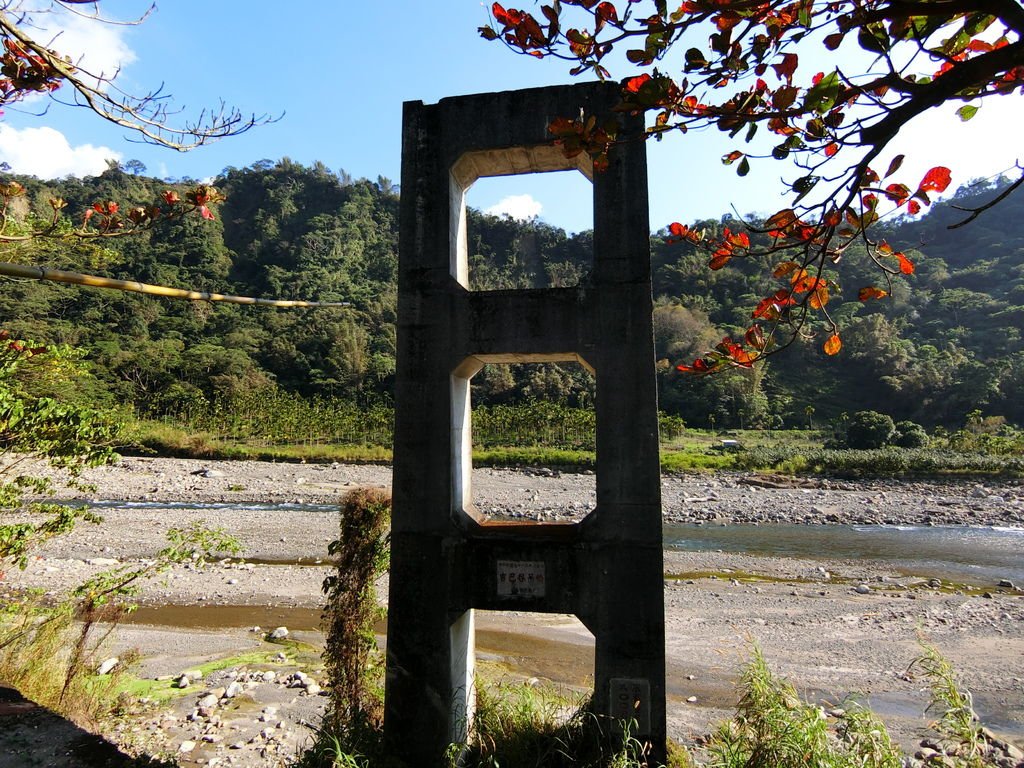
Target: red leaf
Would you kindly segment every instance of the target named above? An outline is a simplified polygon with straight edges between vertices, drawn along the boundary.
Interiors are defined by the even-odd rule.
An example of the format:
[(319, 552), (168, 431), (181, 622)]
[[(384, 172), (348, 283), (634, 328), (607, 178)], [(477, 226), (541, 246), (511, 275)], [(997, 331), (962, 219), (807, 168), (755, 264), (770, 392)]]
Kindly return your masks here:
[(840, 338), (837, 334), (832, 334), (826, 341), (823, 346), (823, 349), (826, 355), (833, 356), (840, 352), (842, 348), (842, 342)]
[(725, 266), (732, 257), (732, 253), (730, 252), (720, 250), (715, 253), (709, 262), (709, 268), (713, 270), (718, 270)]
[(912, 215), (917, 215), (921, 209), (921, 205), (915, 200), (910, 200), (908, 204), (908, 212)]
[(870, 285), (869, 287), (861, 288), (858, 294), (858, 301), (865, 302), (874, 299), (881, 299), (888, 295), (887, 291), (878, 288)]
[(514, 25), (518, 20), (518, 14), (514, 11), (511, 13), (516, 14), (516, 18), (513, 20), (509, 13), (505, 10), (503, 6), (496, 2), (494, 2), (492, 6), (492, 13), (496, 20), (506, 25)]
[(631, 93), (637, 93), (644, 84), (652, 80), (651, 75), (644, 73), (644, 74), (628, 79), (624, 85), (624, 90)]
[(741, 367), (748, 368), (752, 367), (752, 365), (754, 358), (745, 350), (738, 346), (730, 347), (730, 357), (735, 364)]
[(730, 165), (743, 156), (743, 152), (739, 150), (734, 150), (727, 154), (722, 157), (722, 163), (726, 165)]
[(908, 275), (914, 273), (915, 269), (914, 264), (901, 252), (896, 252), (896, 256), (899, 262), (901, 273)]
[(825, 154), (827, 157), (831, 157), (835, 155), (839, 150), (839, 146), (835, 141), (826, 146), (825, 150)]
[(765, 223), (766, 229), (783, 229), (794, 223), (798, 220), (796, 213), (791, 209), (786, 209), (773, 214)]
[(772, 104), (776, 110), (783, 111), (789, 108), (794, 102), (799, 92), (798, 88), (791, 86), (784, 86), (777, 89), (772, 96)]
[(780, 63), (772, 65), (773, 70), (776, 72), (777, 76), (786, 80), (791, 85), (793, 76), (798, 65), (798, 56), (792, 52), (784, 54)]
[(752, 314), (754, 318), (776, 319), (779, 315), (781, 308), (796, 303), (787, 289), (779, 289), (774, 295), (764, 298), (757, 306)]
[(887, 178), (897, 171), (901, 166), (904, 160), (905, 156), (902, 154), (895, 156), (891, 162), (885, 175), (885, 178)]
[(900, 205), (910, 196), (910, 190), (906, 185), (893, 183), (885, 188), (886, 197)]
[(800, 270), (791, 277), (791, 288), (794, 293), (798, 293), (810, 291), (818, 285), (820, 278), (809, 274), (804, 270)]
[(918, 188), (918, 192), (936, 191), (941, 193), (948, 187), (951, 182), (951, 173), (950, 169), (942, 166), (932, 168), (928, 171), (922, 180)]
[(713, 18), (716, 26), (720, 32), (725, 32), (736, 26), (743, 18), (738, 13), (731, 11), (726, 11)]
[(701, 235), (698, 231), (678, 222), (674, 222), (669, 225), (669, 230), (672, 236), (666, 242), (673, 243), (682, 240), (688, 240), (692, 242), (697, 242), (701, 239)]
[(859, 185), (862, 188), (871, 186), (879, 182), (879, 178), (876, 172), (869, 167), (865, 169), (860, 180)]
[(744, 232), (732, 233), (729, 228), (725, 228), (723, 235), (724, 235), (725, 245), (728, 245), (730, 251), (735, 247), (749, 248), (750, 244), (749, 236)]
[(778, 316), (779, 308), (775, 301), (770, 297), (762, 299), (752, 313), (752, 317), (759, 318), (773, 319)]
[(766, 344), (766, 341), (761, 326), (754, 324), (746, 331), (745, 338), (748, 344), (749, 344), (756, 349), (763, 350)]
[(828, 50), (836, 50), (841, 43), (845, 35), (842, 32), (829, 35), (824, 38), (824, 44)]
[(617, 10), (611, 2), (602, 2), (597, 5), (595, 15), (601, 24), (607, 21), (617, 22), (618, 20)]
[(707, 373), (713, 370), (713, 366), (709, 365), (704, 359), (697, 359), (690, 365), (679, 364), (676, 369), (682, 372), (703, 373)]
[(790, 261), (786, 261), (779, 264), (773, 272), (773, 277), (778, 278), (784, 277), (800, 268), (797, 263)]
[(820, 310), (824, 308), (829, 302), (831, 297), (825, 282), (819, 282), (813, 291), (809, 298), (809, 304), (813, 309)]

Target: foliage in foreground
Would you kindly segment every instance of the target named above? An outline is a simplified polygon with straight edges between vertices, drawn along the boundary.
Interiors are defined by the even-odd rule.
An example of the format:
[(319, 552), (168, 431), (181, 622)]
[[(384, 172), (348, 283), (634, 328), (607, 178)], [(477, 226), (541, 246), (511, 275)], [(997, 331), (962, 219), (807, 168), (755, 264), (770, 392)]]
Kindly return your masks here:
[[(536, 687), (519, 683), (499, 682), (493, 686), (479, 685), (472, 740), (467, 744), (451, 744), (445, 758), (448, 768), (624, 768), (640, 768), (647, 765), (644, 744), (628, 734), (611, 736), (609, 724), (589, 712), (586, 697), (549, 687)], [(315, 746), (302, 756), (298, 765), (304, 768), (409, 768), (406, 764), (387, 753), (381, 728), (369, 726), (364, 718), (349, 726), (340, 728), (327, 726), (318, 731)], [(669, 762), (673, 768), (689, 765), (683, 752), (677, 749), (678, 755)]]
[[(916, 263), (872, 228), (883, 217), (904, 212), (915, 216), (952, 182), (951, 168), (935, 165), (919, 180), (901, 170), (905, 156), (899, 153), (885, 166), (880, 159), (920, 115), (942, 104), (956, 104), (961, 121), (971, 120), (985, 99), (1018, 93), (1024, 83), (1024, 18), (1015, 2), (904, 3), (900, 0), (776, 0), (677, 4), (629, 2), (570, 2), (545, 5), (537, 19), (528, 11), (492, 4), (492, 23), (478, 29), (485, 39), (500, 41), (516, 53), (566, 60), (573, 75), (590, 71), (600, 79), (623, 78), (616, 110), (647, 116), (647, 137), (660, 140), (673, 131), (683, 133), (712, 126), (747, 145), (721, 157), (743, 177), (769, 157), (800, 169), (782, 183), (792, 203), (761, 222), (732, 221), (719, 232), (675, 222), (668, 226), (673, 240), (691, 243), (703, 251), (712, 272), (741, 257), (778, 280), (761, 297), (740, 332), (727, 335), (713, 350), (678, 370), (700, 372), (750, 366), (785, 342), (820, 329), (825, 356), (836, 356), (844, 345), (837, 331), (846, 313), (831, 300), (841, 291), (834, 267), (860, 249), (868, 257), (855, 284), (861, 305), (892, 295), (895, 277), (916, 273)], [(567, 157), (589, 156), (597, 172), (608, 168), (619, 136), (619, 122), (600, 114), (555, 116), (547, 127)], [(822, 58), (839, 49), (843, 67), (818, 71)], [(958, 226), (972, 221), (1002, 198), (963, 212)]]
[(756, 768), (772, 766), (805, 766), (812, 768), (900, 768), (902, 762), (883, 725), (872, 713), (856, 704), (852, 705), (841, 720), (837, 735), (831, 732), (825, 712), (819, 707), (802, 703), (793, 686), (773, 676), (759, 649), (755, 647), (752, 658), (744, 667), (740, 685), (740, 697), (735, 717), (717, 730), (707, 745), (707, 768)]
[(533, 768), (632, 768), (647, 765), (644, 743), (630, 736), (628, 723), (620, 736), (607, 720), (594, 715), (589, 709), (587, 698), (544, 687), (533, 687), (527, 684), (499, 683), (491, 687), (480, 685), (477, 694), (477, 707), (470, 744), (451, 744), (448, 755), (450, 768), (481, 768), (495, 766), (521, 766)]
[[(869, 710), (855, 701), (845, 701), (840, 718), (830, 721), (822, 707), (803, 702), (791, 684), (774, 676), (757, 646), (743, 670), (737, 711), (733, 719), (721, 725), (705, 746), (707, 768), (775, 768), (779, 766), (806, 766), (810, 768), (901, 768), (905, 763), (904, 756), (892, 742), (884, 724)], [(910, 665), (911, 670), (920, 670), (932, 693), (927, 711), (938, 717), (931, 725), (946, 751), (939, 764), (950, 768), (981, 768), (1000, 765), (1005, 756), (1002, 745), (987, 739), (971, 704), (971, 695), (960, 683), (951, 664), (930, 644), (923, 642), (921, 654)]]
[(138, 594), (142, 583), (166, 572), (175, 564), (188, 563), (199, 567), (211, 556), (237, 553), (240, 548), (236, 540), (223, 531), (196, 523), (185, 529), (172, 528), (167, 533), (168, 545), (151, 560), (119, 566), (91, 577), (55, 603), (44, 602), (38, 595), (30, 594), (6, 606), (0, 616), (0, 677), (30, 699), (79, 723), (94, 725), (110, 715), (116, 706), (119, 693), (127, 682), (125, 674), (133, 664), (133, 655), (122, 656), (110, 673), (96, 674), (101, 647), (124, 616), (135, 607), (128, 601)]
[[(902, 768), (906, 758), (892, 741), (884, 724), (873, 712), (855, 701), (845, 701), (839, 717), (830, 718), (821, 706), (803, 702), (792, 685), (774, 675), (756, 645), (742, 672), (736, 714), (709, 737), (696, 757), (669, 743), (669, 768), (790, 768)], [(547, 687), (508, 683), (487, 684), (478, 684), (478, 704), (470, 742), (451, 745), (447, 756), (449, 768), (647, 768), (642, 743), (630, 737), (627, 724), (624, 738), (610, 739), (602, 721), (589, 712), (586, 698)], [(951, 665), (934, 647), (922, 641), (922, 651), (909, 668), (921, 672), (932, 694), (928, 709), (936, 718), (932, 725), (945, 751), (941, 764), (950, 768), (984, 768), (1001, 765), (1007, 754), (1005, 746), (988, 738), (972, 708), (970, 693), (962, 687)], [(303, 756), (299, 764), (307, 768), (406, 768), (385, 754), (381, 732), (361, 720), (355, 729), (321, 729), (315, 747)]]
[(302, 755), (297, 765), (312, 768), (323, 766), (346, 768), (399, 765), (385, 754), (382, 733), (384, 664), (376, 641), (375, 626), (385, 613), (376, 594), (376, 583), (387, 572), (389, 561), (391, 498), (386, 490), (360, 487), (341, 498), (339, 537), (329, 545), (329, 553), (338, 559), (334, 573), (324, 580), (323, 590), (327, 598), (322, 620), (326, 636), (323, 658), (331, 682), (328, 688), (329, 706), (312, 748)]
[(98, 518), (84, 509), (40, 502), (25, 503), (26, 495), (46, 496), (52, 494), (52, 482), (48, 479), (30, 474), (23, 468), (30, 459), (39, 459), (65, 474), (68, 483), (76, 485), (83, 469), (108, 463), (115, 457), (111, 446), (121, 427), (106, 416), (94, 410), (50, 396), (51, 391), (75, 387), (84, 376), (74, 351), (65, 346), (36, 346), (33, 342), (14, 339), (5, 331), (0, 331), (0, 579), (6, 563), (25, 569), (30, 552), (52, 537), (69, 532), (80, 519), (98, 523)]
[(378, 728), (382, 720), (383, 703), (381, 655), (376, 643), (375, 624), (386, 615), (376, 593), (376, 582), (387, 572), (389, 563), (391, 497), (387, 490), (361, 487), (346, 494), (341, 501), (339, 538), (329, 545), (329, 554), (337, 559), (334, 573), (323, 580), (323, 589), (328, 599), (323, 616), (326, 639), (323, 656), (330, 679), (330, 708), (326, 718), (333, 731), (358, 723)]

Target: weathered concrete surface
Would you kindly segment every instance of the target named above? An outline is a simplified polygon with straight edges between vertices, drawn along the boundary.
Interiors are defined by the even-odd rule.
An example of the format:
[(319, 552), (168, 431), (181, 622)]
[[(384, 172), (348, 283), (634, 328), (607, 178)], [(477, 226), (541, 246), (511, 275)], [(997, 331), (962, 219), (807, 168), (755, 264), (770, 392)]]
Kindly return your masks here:
[[(418, 765), (437, 763), (448, 743), (462, 739), (473, 710), (473, 609), (576, 613), (595, 636), (594, 712), (637, 721), (631, 732), (651, 742), (654, 761), (663, 759), (665, 732), (665, 682), (661, 518), (649, 255), (646, 163), (642, 117), (612, 112), (619, 95), (615, 84), (589, 84), (444, 99), (438, 104), (406, 103), (404, 117), (392, 545), (385, 730), (393, 745)], [(475, 511), (471, 484), (469, 379), (486, 363), (560, 361), (575, 360), (594, 371), (597, 385), (597, 504), (589, 517), (574, 525), (488, 524)], [(590, 279), (578, 287), (545, 290), (470, 292), (465, 237), (465, 191), (478, 177), (576, 168), (593, 180), (594, 261)], [(609, 154), (609, 169), (594, 174), (586, 155), (567, 160), (547, 132), (551, 119), (582, 114), (618, 120), (620, 141)]]

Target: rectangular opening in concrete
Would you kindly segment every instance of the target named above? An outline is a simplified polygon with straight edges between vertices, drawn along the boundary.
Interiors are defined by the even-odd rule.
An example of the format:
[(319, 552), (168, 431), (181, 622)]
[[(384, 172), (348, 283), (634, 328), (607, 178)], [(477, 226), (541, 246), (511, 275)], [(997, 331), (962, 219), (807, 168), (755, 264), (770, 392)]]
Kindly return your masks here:
[(593, 266), (593, 192), (591, 182), (578, 170), (536, 174), (479, 178), (465, 191), (466, 215), (466, 256), (468, 264), (468, 286), (471, 291), (573, 287), (584, 283)]
[[(596, 478), (590, 458), (596, 456), (596, 383), (594, 374), (579, 362), (566, 361), (554, 363), (485, 363), (472, 374), (467, 366), (460, 370), (466, 377), (453, 376), (457, 445), (453, 445), (456, 462), (456, 489), (461, 488), (462, 508), (480, 522), (503, 520), (571, 524), (584, 518), (596, 507)], [(471, 450), (483, 451), (507, 450), (522, 453), (516, 465), (538, 464), (536, 468), (525, 467), (518, 473), (473, 465)], [(466, 430), (467, 411), (471, 422)]]
[(565, 689), (568, 699), (589, 695), (593, 689), (595, 637), (576, 616), (520, 611), (496, 611), (476, 610), (476, 632), (477, 684), (490, 684), (504, 680), (535, 685), (553, 686)]

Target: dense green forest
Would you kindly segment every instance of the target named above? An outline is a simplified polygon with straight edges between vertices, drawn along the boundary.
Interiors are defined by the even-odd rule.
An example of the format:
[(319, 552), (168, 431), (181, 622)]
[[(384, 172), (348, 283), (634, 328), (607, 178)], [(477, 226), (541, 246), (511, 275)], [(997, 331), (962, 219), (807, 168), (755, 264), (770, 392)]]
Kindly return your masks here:
[[(227, 196), (214, 221), (193, 217), (163, 222), (144, 234), (86, 245), (36, 241), (4, 249), (4, 259), (168, 285), (255, 296), (349, 302), (349, 307), (293, 310), (175, 301), (124, 293), (5, 278), (0, 301), (0, 325), (16, 337), (79, 347), (92, 376), (74, 396), (102, 405), (127, 404), (146, 417), (212, 410), (228, 398), (276, 390), (309, 398), (340, 397), (364, 407), (388, 403), (394, 374), (398, 191), (387, 179), (354, 180), (319, 163), (309, 168), (284, 159), (224, 170), (213, 183)], [(835, 269), (847, 295), (830, 304), (843, 329), (844, 350), (834, 359), (820, 353), (820, 343), (795, 342), (760, 368), (701, 378), (677, 373), (673, 366), (748, 325), (752, 307), (774, 286), (764, 263), (739, 262), (714, 272), (689, 243), (669, 243), (666, 230), (651, 235), (660, 407), (696, 427), (798, 426), (849, 411), (872, 409), (932, 426), (960, 427), (971, 410), (1024, 425), (1024, 195), (1014, 195), (967, 227), (946, 229), (966, 215), (955, 207), (977, 206), (994, 197), (1000, 185), (977, 184), (915, 221), (897, 220), (882, 225), (886, 238), (908, 251), (918, 267), (914, 275), (895, 277), (888, 300), (857, 302), (856, 289), (879, 281), (877, 270), (861, 253), (849, 252)], [(570, 235), (541, 221), (521, 222), (470, 211), (471, 284), (477, 289), (577, 284), (586, 281), (592, 249), (591, 232)], [(594, 395), (592, 382), (582, 370), (552, 365), (489, 366), (475, 379), (475, 402), (494, 406), (534, 399), (586, 406)], [(48, 181), (12, 176), (29, 190), (18, 216), (48, 216), (51, 195), (66, 198), (69, 211), (83, 210), (99, 199), (143, 204), (173, 185), (113, 165), (99, 177)], [(710, 231), (729, 225), (728, 216), (700, 224)]]

